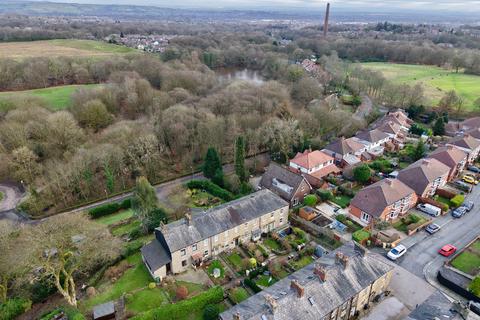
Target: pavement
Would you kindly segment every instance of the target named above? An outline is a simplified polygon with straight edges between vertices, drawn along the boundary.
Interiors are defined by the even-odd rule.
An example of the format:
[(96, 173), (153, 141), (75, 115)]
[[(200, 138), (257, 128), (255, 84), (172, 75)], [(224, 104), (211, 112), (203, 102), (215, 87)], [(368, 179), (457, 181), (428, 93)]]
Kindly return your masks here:
[(480, 186), (473, 188), (472, 193), (466, 196), (466, 200), (474, 201), (475, 206), (472, 210), (460, 219), (454, 219), (450, 213), (434, 219), (434, 222), (441, 226), (441, 230), (433, 235), (429, 235), (425, 231), (421, 231), (405, 239), (400, 243), (406, 246), (408, 250), (406, 254), (396, 261), (397, 264), (417, 276), (428, 281), (433, 286), (457, 300), (464, 301), (462, 298), (439, 284), (436, 279), (437, 272), (449, 259), (438, 254), (438, 250), (446, 244), (451, 244), (457, 247), (459, 251), (479, 236), (480, 224)]

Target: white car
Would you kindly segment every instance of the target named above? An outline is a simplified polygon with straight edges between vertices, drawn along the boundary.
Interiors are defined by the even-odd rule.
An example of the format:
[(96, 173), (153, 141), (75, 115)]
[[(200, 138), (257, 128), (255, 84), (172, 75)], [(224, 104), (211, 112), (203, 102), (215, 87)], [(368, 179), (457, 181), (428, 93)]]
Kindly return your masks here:
[(401, 245), (398, 245), (389, 251), (387, 255), (388, 258), (394, 261), (401, 257), (402, 256), (407, 252), (407, 248), (403, 245), (399, 244)]

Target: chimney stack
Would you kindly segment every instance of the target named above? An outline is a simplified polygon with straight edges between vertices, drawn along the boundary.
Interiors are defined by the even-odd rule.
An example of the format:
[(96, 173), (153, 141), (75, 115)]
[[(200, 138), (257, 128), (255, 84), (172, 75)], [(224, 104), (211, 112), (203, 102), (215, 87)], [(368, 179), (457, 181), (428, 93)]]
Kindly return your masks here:
[(336, 262), (340, 264), (345, 268), (343, 269), (347, 268), (348, 264), (348, 256), (347, 256), (340, 252), (337, 252), (336, 255)]
[(267, 305), (272, 313), (274, 313), (277, 307), (277, 303), (275, 299), (270, 295), (265, 295), (264, 297), (266, 301)]
[(241, 317), (239, 312), (236, 312), (233, 316), (233, 320), (241, 320)]
[(293, 280), (291, 281), (291, 285), (290, 287), (296, 291), (299, 298), (302, 298), (304, 294), (304, 288), (299, 284), (297, 280)]
[(314, 272), (315, 276), (316, 274), (322, 282), (325, 282), (327, 278), (327, 271), (324, 267), (320, 265), (316, 265), (313, 272)]
[(323, 34), (324, 38), (326, 38), (328, 33), (329, 20), (330, 8), (330, 3), (327, 3), (326, 12), (324, 23)]
[(192, 218), (191, 213), (186, 213), (185, 216), (185, 220), (188, 226), (191, 226), (192, 222)]

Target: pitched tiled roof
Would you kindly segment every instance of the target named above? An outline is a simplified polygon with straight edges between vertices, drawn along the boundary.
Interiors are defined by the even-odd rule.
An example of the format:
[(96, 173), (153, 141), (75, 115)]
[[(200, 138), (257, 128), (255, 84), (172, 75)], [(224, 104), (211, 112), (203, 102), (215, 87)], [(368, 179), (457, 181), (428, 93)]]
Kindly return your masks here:
[(460, 124), (460, 126), (461, 130), (468, 131), (476, 128), (480, 128), (480, 117), (475, 117), (464, 120)]
[(378, 126), (377, 129), (383, 132), (390, 134), (397, 134), (401, 132), (401, 127), (399, 124), (392, 121), (386, 121)]
[(325, 147), (325, 149), (340, 155), (343, 155), (351, 153), (355, 153), (365, 148), (365, 146), (357, 141), (353, 138), (346, 139), (342, 137), (330, 144)]
[(269, 166), (266, 171), (262, 177), (260, 182), (260, 186), (268, 189), (279, 195), (279, 196), (288, 201), (291, 201), (296, 191), (302, 182), (306, 179), (299, 174), (293, 172), (279, 165), (272, 162)]
[[(350, 300), (365, 288), (392, 270), (392, 266), (380, 260), (380, 258), (368, 252), (363, 253), (356, 249), (354, 243), (350, 242), (319, 259), (315, 262), (297, 271), (239, 304), (220, 314), (220, 320), (233, 320), (237, 314), (241, 320), (314, 320), (323, 319), (346, 302)], [(316, 266), (324, 269), (326, 276), (324, 282), (314, 272)], [(335, 259), (337, 253), (344, 255), (348, 260), (345, 267)], [(297, 289), (292, 288), (292, 280), (296, 282), (303, 292), (303, 296), (299, 296)], [(273, 302), (267, 302), (267, 299)]]
[(141, 250), (142, 255), (150, 267), (150, 269), (154, 271), (157, 270), (171, 261), (171, 257), (169, 252), (155, 239), (142, 247)]
[(457, 147), (453, 146), (446, 146), (444, 147), (440, 147), (430, 154), (429, 154), (427, 158), (434, 158), (448, 166), (452, 169), (467, 158), (467, 154), (463, 151)]
[(323, 152), (316, 150), (317, 151), (312, 151), (306, 150), (305, 152), (301, 153), (297, 153), (297, 154), (294, 158), (289, 161), (296, 164), (299, 166), (304, 167), (302, 168), (312, 169), (319, 165), (329, 161), (333, 161), (333, 158), (327, 154)]
[(267, 189), (263, 189), (252, 194), (219, 206), (210, 209), (205, 212), (198, 212), (192, 213), (190, 225), (185, 218), (173, 222), (163, 227), (157, 228), (163, 235), (169, 249), (172, 253), (195, 243), (226, 231), (261, 216), (289, 205), (287, 202), (271, 191)]
[(312, 176), (319, 179), (324, 177), (330, 174), (337, 174), (341, 172), (341, 171), (335, 164), (331, 164), (317, 171), (310, 174)]
[(386, 133), (381, 131), (377, 129), (373, 129), (373, 130), (364, 131), (357, 134), (356, 137), (357, 139), (367, 141), (373, 143), (375, 143), (385, 139), (389, 137)]
[(438, 178), (446, 175), (450, 172), (450, 167), (446, 165), (434, 158), (428, 159), (422, 159), (412, 164), (406, 168), (400, 171), (397, 178), (415, 191), (417, 195), (421, 195), (424, 193), (427, 186)]
[(395, 179), (384, 179), (369, 186), (359, 191), (351, 201), (351, 205), (356, 207), (365, 212), (375, 217), (380, 217), (386, 207), (414, 193), (415, 191), (399, 180)]
[(454, 145), (459, 147), (462, 148), (473, 150), (479, 147), (480, 145), (480, 140), (477, 139), (467, 134), (461, 137), (455, 138), (449, 141), (448, 144)]
[(466, 133), (469, 135), (477, 139), (480, 139), (480, 128), (477, 128), (475, 129), (470, 130)]

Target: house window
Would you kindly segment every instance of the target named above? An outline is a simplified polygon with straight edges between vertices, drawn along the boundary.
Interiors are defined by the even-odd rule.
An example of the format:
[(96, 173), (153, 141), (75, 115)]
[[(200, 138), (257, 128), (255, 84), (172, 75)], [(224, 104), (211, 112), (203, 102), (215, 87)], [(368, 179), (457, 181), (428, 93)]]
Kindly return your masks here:
[(182, 263), (182, 267), (188, 266), (187, 265), (187, 260), (183, 260)]
[(205, 250), (203, 255), (204, 257), (208, 256), (209, 251), (207, 250)]
[(218, 240), (218, 235), (215, 235), (214, 237), (214, 241), (217, 242)]
[(366, 213), (362, 213), (361, 219), (367, 222), (369, 222), (369, 215)]
[(192, 251), (196, 251), (197, 249), (197, 244), (193, 244), (192, 247)]
[(279, 218), (281, 219), (279, 221), (281, 225), (283, 222), (283, 218)]
[(294, 206), (298, 205), (298, 199), (296, 198), (293, 199), (293, 204)]
[(181, 256), (185, 256), (186, 254), (186, 249), (182, 249), (181, 252)]

